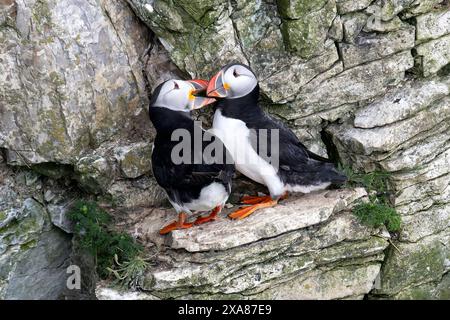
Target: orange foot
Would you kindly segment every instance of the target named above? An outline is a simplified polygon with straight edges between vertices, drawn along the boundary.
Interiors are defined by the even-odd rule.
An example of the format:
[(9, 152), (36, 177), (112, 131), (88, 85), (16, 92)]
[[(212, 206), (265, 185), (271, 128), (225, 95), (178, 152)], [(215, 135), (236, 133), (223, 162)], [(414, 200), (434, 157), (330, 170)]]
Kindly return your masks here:
[(218, 213), (220, 213), (222, 209), (222, 206), (216, 206), (218, 207), (214, 208), (212, 212), (208, 216), (204, 217), (199, 217), (195, 220), (194, 224), (197, 225), (203, 224), (207, 222), (216, 220), (217, 218)]
[(269, 200), (272, 198), (269, 196), (245, 196), (241, 198), (240, 202), (243, 204), (256, 204), (261, 203), (267, 200)]
[(159, 231), (160, 235), (164, 235), (171, 232), (171, 231), (179, 229), (185, 229), (190, 228), (195, 224), (191, 223), (186, 223), (186, 214), (182, 212), (183, 213), (179, 213), (179, 216), (178, 221), (174, 221), (174, 222), (166, 226)]
[(242, 219), (248, 216), (254, 212), (259, 209), (275, 206), (278, 202), (278, 200), (272, 200), (269, 196), (269, 199), (267, 199), (259, 203), (257, 203), (247, 207), (238, 209), (238, 210), (230, 214), (229, 217), (232, 219)]

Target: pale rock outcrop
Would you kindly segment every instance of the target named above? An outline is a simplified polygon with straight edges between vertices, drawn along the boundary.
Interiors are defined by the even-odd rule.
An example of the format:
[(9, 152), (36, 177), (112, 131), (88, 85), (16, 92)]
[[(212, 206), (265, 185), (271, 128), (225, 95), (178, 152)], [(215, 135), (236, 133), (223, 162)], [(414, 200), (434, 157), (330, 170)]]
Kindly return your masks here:
[(50, 216), (45, 207), (46, 200), (38, 197), (44, 189), (50, 192), (51, 188), (37, 175), (31, 172), (20, 172), (14, 173), (7, 169), (4, 163), (0, 163), (0, 295), (0, 299), (62, 299), (66, 290), (66, 269), (70, 264), (70, 258), (72, 247), (71, 236), (52, 225)]
[[(159, 228), (175, 217), (172, 211), (135, 212), (127, 223), (129, 231), (153, 245), (151, 265), (140, 285), (141, 289), (149, 294), (148, 298), (200, 298), (211, 299), (221, 297), (248, 299), (337, 299), (351, 297), (361, 297), (369, 292), (379, 272), (384, 250), (388, 246), (389, 235), (386, 231), (368, 228), (360, 225), (348, 210), (355, 204), (365, 199), (366, 193), (363, 189), (326, 191), (289, 199), (272, 209), (263, 210), (241, 221), (230, 221), (223, 212), (218, 221), (191, 229), (174, 231), (164, 243), (158, 233)], [(110, 299), (113, 293), (109, 293), (104, 284), (100, 284), (97, 290), (101, 299)]]
[[(400, 293), (404, 289), (439, 281), (448, 270), (447, 266), (450, 223), (449, 191), (449, 149), (447, 133), (450, 123), (449, 83), (447, 78), (433, 80), (409, 82), (393, 90), (381, 99), (375, 101), (357, 112), (354, 119), (346, 125), (329, 127), (329, 129), (343, 158), (347, 162), (364, 170), (379, 167), (393, 174), (390, 179), (395, 195), (395, 204), (402, 217), (403, 226), (396, 249), (390, 249), (380, 277), (380, 286), (374, 291), (375, 295), (386, 295), (398, 297), (405, 297), (412, 293)], [(399, 269), (405, 270), (398, 274)], [(432, 293), (439, 296), (439, 292)]]
[(0, 146), (7, 149), (9, 163), (22, 165), (49, 162), (75, 164), (81, 155), (131, 129), (134, 118), (139, 115), (147, 97), (144, 80), (138, 60), (149, 41), (148, 30), (140, 24), (126, 4), (120, 1), (114, 4), (108, 1), (93, 2), (73, 0), (63, 2), (50, 0), (27, 0), (23, 1), (8, 1), (16, 5), (5, 9), (13, 12), (0, 28), (0, 107), (2, 115), (0, 119)]
[[(117, 224), (142, 240), (156, 265), (152, 265), (140, 283), (146, 294), (124, 293), (123, 298), (298, 298), (313, 299), (410, 298), (448, 298), (450, 172), (449, 135), (450, 33), (448, 0), (314, 0), (208, 1), (131, 0), (107, 1), (0, 0), (0, 249), (5, 250), (0, 257), (0, 297), (60, 297), (66, 279), (62, 268), (70, 261), (82, 264), (72, 253), (71, 225), (65, 216), (69, 207), (83, 195), (117, 207)], [(286, 201), (274, 210), (266, 210), (245, 221), (233, 223), (224, 218), (212, 224), (174, 233), (166, 243), (156, 230), (175, 216), (151, 174), (150, 150), (154, 134), (146, 110), (152, 88), (170, 78), (208, 77), (231, 60), (249, 64), (260, 79), (263, 108), (289, 125), (309, 149), (323, 156), (330, 156), (361, 172), (388, 171), (392, 204), (403, 217), (402, 231), (392, 235), (362, 226), (350, 212), (356, 200), (364, 198), (362, 190), (325, 191)], [(257, 187), (239, 178), (235, 184), (232, 202)], [(33, 280), (18, 265), (30, 266), (39, 277)], [(194, 115), (208, 124), (212, 113), (207, 110)], [(98, 297), (120, 297), (101, 286)], [(92, 263), (85, 263), (83, 274), (92, 275)], [(26, 289), (20, 279), (27, 279), (32, 286)], [(217, 232), (224, 241), (211, 238)]]

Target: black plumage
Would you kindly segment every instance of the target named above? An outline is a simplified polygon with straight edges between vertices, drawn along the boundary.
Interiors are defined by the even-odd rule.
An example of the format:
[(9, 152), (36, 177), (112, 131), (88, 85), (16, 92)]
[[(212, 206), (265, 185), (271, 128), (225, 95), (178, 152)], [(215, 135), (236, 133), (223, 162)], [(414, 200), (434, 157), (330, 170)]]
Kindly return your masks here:
[[(165, 189), (171, 202), (177, 204), (181, 207), (199, 198), (202, 189), (215, 182), (222, 184), (229, 194), (231, 191), (231, 183), (234, 171), (234, 164), (226, 164), (227, 149), (221, 144), (223, 151), (223, 159), (215, 159), (212, 164), (202, 156), (206, 146), (218, 138), (213, 135), (211, 141), (202, 141), (202, 148), (194, 148), (194, 130), (202, 130), (195, 123), (188, 112), (170, 110), (166, 108), (153, 106), (155, 99), (159, 93), (160, 87), (155, 90), (152, 101), (150, 102), (149, 115), (157, 133), (154, 142), (154, 148), (152, 154), (152, 165), (154, 177), (160, 186)], [(173, 149), (180, 141), (172, 141), (172, 133), (178, 129), (182, 129), (186, 130), (190, 133), (191, 141), (190, 145), (192, 158), (190, 163), (175, 164), (172, 160), (171, 155)], [(201, 159), (201, 163), (194, 163), (194, 157)]]

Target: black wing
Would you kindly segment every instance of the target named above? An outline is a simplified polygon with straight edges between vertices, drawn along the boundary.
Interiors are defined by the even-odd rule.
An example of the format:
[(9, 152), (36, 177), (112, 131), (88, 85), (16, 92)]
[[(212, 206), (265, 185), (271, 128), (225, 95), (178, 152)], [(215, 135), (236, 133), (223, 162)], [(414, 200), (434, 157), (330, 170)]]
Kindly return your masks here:
[[(300, 142), (298, 138), (289, 127), (280, 121), (270, 116), (263, 113), (255, 122), (247, 122), (247, 126), (252, 129), (267, 129), (267, 154), (270, 157), (275, 156), (275, 150), (271, 149), (272, 136), (270, 131), (274, 129), (278, 130), (278, 163), (280, 175), (282, 179), (285, 183), (296, 185), (314, 185), (323, 182), (330, 182), (334, 184), (340, 184), (346, 180), (344, 176), (337, 172), (331, 161), (314, 153), (307, 149), (305, 145)], [(253, 131), (257, 139), (256, 148), (259, 155), (262, 151), (259, 147), (259, 140), (266, 137), (262, 137), (259, 130)]]
[[(176, 141), (171, 141), (171, 129), (166, 132), (158, 132), (154, 144), (154, 149), (152, 155), (152, 163), (153, 173), (159, 185), (165, 189), (171, 200), (181, 204), (198, 198), (203, 187), (215, 182), (222, 183), (230, 193), (232, 177), (234, 173), (234, 164), (228, 163), (231, 158), (220, 139), (215, 136), (211, 136), (211, 141), (202, 141), (201, 148), (196, 148), (194, 144), (194, 129), (201, 130), (201, 128), (197, 127), (192, 120), (183, 123), (179, 122), (177, 124), (190, 133), (191, 141), (190, 146), (191, 162), (185, 163), (175, 164), (172, 158), (172, 150), (180, 142)], [(222, 148), (218, 155), (222, 154), (221, 159), (213, 159), (203, 157), (205, 150), (210, 143), (216, 143), (217, 149)], [(194, 163), (194, 159), (199, 159), (198, 163)]]

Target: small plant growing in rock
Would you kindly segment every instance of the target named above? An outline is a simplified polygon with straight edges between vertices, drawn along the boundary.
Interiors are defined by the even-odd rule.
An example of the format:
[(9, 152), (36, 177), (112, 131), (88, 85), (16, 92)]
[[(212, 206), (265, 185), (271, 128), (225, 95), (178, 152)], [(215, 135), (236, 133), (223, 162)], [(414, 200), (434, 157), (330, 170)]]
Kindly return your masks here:
[(126, 284), (132, 288), (136, 288), (139, 284), (139, 279), (144, 275), (144, 271), (148, 268), (149, 262), (140, 255), (135, 256), (131, 260), (120, 263), (117, 255), (115, 255), (114, 259), (116, 267), (114, 268), (108, 268), (108, 271), (114, 275), (116, 279), (119, 284)]
[(395, 209), (385, 204), (381, 203), (367, 202), (369, 203), (362, 203), (358, 204), (353, 208), (353, 212), (363, 224), (373, 227), (380, 227), (385, 225), (388, 231), (392, 232), (396, 232), (400, 230), (401, 221), (400, 216)]
[(97, 203), (88, 201), (77, 201), (67, 216), (75, 223), (74, 231), (81, 247), (85, 249), (96, 258), (97, 272), (101, 278), (106, 278), (111, 275), (115, 275), (118, 281), (123, 285), (133, 285), (138, 277), (146, 270), (147, 264), (142, 257), (143, 247), (134, 240), (130, 235), (110, 229), (109, 226), (112, 220), (110, 215), (106, 211), (99, 207)]
[(367, 191), (372, 192), (376, 192), (377, 196), (384, 195), (388, 194), (389, 188), (388, 179), (390, 176), (390, 172), (380, 171), (375, 171), (367, 173), (359, 173), (354, 171), (351, 167), (347, 166), (340, 166), (339, 169), (348, 177), (347, 186), (352, 187), (359, 186), (364, 187)]
[(401, 225), (401, 217), (390, 204), (389, 197), (389, 184), (388, 180), (390, 176), (390, 172), (379, 171), (375, 171), (368, 173), (355, 173), (350, 167), (342, 166), (341, 165), (340, 170), (345, 173), (348, 178), (347, 186), (351, 187), (360, 186), (365, 188), (369, 194), (369, 202), (361, 203), (358, 204), (354, 207), (353, 212), (363, 224), (373, 227), (380, 227), (384, 224), (389, 232), (399, 232)]

